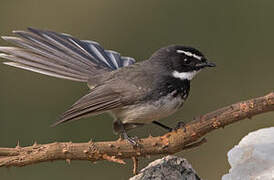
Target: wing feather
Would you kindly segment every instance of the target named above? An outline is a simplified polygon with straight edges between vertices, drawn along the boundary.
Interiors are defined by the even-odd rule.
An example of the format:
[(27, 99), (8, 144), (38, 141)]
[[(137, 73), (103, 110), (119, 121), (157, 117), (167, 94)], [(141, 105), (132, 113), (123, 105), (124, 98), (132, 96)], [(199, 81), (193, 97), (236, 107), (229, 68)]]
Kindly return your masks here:
[(79, 119), (85, 117), (94, 115), (102, 113), (119, 107), (122, 106), (121, 98), (119, 93), (116, 93), (106, 86), (102, 86), (101, 88), (100, 86), (95, 88), (94, 87), (93, 91), (83, 97), (73, 104), (70, 109), (63, 113), (59, 121), (54, 124), (53, 125), (53, 126), (70, 121)]

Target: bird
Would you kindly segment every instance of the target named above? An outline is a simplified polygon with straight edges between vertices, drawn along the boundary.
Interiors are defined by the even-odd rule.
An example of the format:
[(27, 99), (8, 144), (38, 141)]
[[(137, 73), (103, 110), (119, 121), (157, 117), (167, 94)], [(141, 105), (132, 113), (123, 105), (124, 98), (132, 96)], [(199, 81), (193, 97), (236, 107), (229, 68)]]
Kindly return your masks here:
[(98, 42), (87, 40), (81, 40), (68, 34), (33, 28), (27, 28), (27, 30), (17, 30), (12, 32), (17, 36), (2, 36), (3, 39), (15, 45), (15, 47), (11, 46), (0, 46), (0, 57), (9, 61), (2, 62), (6, 65), (31, 71), (54, 77), (75, 81), (88, 83), (89, 92), (77, 101), (66, 111), (61, 115), (59, 119), (53, 126), (106, 112), (111, 114), (113, 118), (113, 130), (115, 134), (118, 134), (133, 145), (137, 144), (136, 140), (132, 137), (128, 136), (127, 132), (132, 129), (151, 123), (158, 125), (168, 130), (174, 129), (159, 122), (161, 120), (171, 115), (183, 107), (184, 103), (188, 97), (190, 89), (190, 82), (196, 74), (206, 67), (216, 67), (215, 63), (209, 62), (205, 56), (198, 50), (190, 46), (178, 45), (168, 45), (157, 50), (146, 60), (136, 62), (135, 58), (123, 56), (118, 52), (111, 50), (105, 50)]

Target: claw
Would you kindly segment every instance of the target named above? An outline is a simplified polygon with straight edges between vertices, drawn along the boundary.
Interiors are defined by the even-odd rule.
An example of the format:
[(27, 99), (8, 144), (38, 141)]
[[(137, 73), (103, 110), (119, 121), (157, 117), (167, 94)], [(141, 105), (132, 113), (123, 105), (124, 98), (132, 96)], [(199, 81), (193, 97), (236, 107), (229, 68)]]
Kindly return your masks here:
[(123, 139), (127, 140), (133, 147), (138, 147), (139, 145), (138, 141), (137, 143), (138, 139), (139, 138), (135, 137), (133, 138), (128, 136), (126, 132), (123, 132), (122, 135), (123, 135)]
[(173, 130), (177, 131), (179, 129), (183, 129), (184, 132), (186, 132), (186, 130), (185, 125), (186, 125), (183, 121), (179, 121), (176, 126)]

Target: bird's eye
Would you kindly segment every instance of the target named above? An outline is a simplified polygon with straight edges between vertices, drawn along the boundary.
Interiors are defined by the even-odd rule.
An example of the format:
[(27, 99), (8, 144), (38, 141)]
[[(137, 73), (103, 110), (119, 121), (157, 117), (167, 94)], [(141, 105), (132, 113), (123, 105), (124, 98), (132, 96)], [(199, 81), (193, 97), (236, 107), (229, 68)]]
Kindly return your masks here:
[(186, 58), (185, 57), (183, 61), (188, 64), (190, 61)]

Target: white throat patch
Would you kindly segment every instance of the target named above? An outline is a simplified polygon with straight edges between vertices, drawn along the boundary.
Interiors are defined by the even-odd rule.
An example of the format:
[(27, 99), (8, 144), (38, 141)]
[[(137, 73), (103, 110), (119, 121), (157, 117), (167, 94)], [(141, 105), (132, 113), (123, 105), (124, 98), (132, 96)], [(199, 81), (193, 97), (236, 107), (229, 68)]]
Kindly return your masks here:
[(182, 80), (187, 80), (185, 79), (189, 80), (193, 79), (193, 78), (196, 74), (200, 72), (200, 70), (198, 71), (183, 72), (174, 71), (173, 74), (172, 72), (173, 77), (178, 78)]

